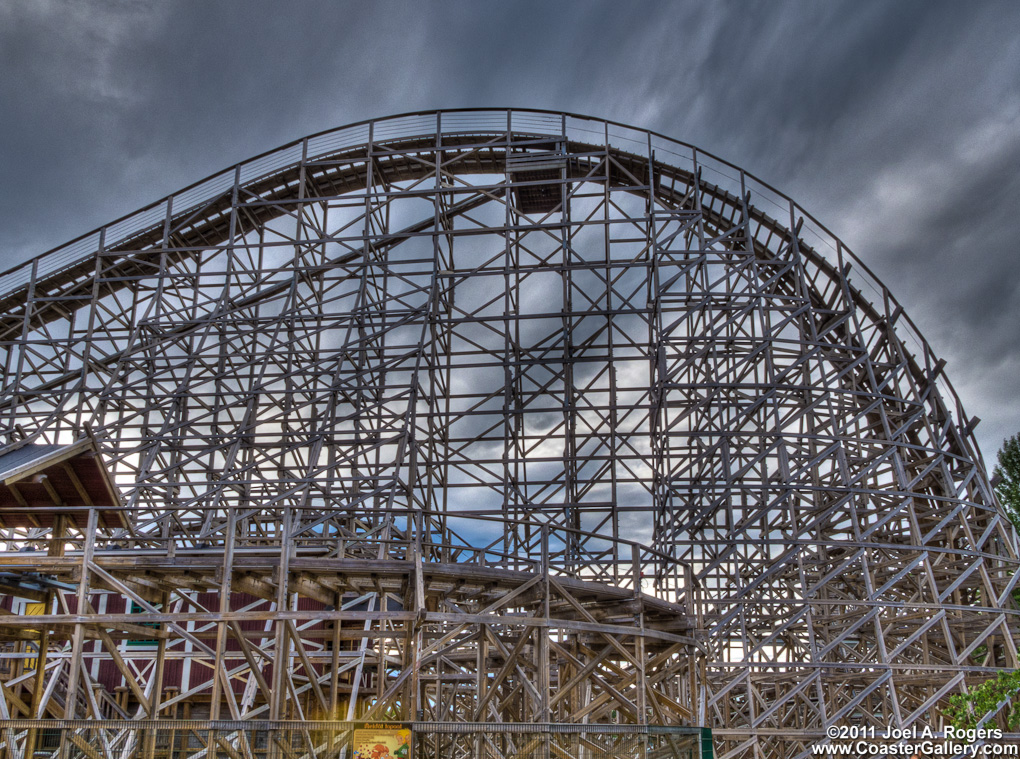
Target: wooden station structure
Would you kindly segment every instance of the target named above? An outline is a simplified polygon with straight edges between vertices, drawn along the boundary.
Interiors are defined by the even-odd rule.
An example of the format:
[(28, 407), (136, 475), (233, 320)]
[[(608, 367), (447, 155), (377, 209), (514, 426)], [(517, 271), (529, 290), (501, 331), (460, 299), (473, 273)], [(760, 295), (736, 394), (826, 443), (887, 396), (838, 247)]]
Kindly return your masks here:
[(787, 197), (743, 171), (690, 145), (621, 124), (547, 111), (470, 110), (406, 114), (316, 134), (240, 164), (0, 276), (0, 610), (0, 751), (12, 757), (271, 758), (352, 756), (346, 729), (362, 722), (415, 724), (419, 757), (686, 757), (680, 736), (707, 726), (723, 759), (806, 759), (829, 725), (936, 726), (949, 695), (1017, 664), (1017, 538), (994, 498), (967, 418), (937, 359), (893, 296), (843, 244)]

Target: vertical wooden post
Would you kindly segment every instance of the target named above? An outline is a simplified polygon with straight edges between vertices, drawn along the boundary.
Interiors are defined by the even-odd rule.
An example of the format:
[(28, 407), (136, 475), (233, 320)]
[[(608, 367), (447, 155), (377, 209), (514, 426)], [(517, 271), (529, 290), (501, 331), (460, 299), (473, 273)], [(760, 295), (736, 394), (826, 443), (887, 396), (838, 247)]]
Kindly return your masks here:
[[(537, 642), (536, 661), (538, 672), (538, 686), (540, 701), (538, 705), (537, 722), (548, 723), (550, 719), (550, 662), (549, 629), (551, 584), (550, 579), (550, 533), (548, 524), (543, 524), (541, 528), (541, 569), (544, 579), (543, 617), (546, 624), (536, 629)], [(542, 741), (545, 757), (551, 757), (551, 737), (548, 730), (544, 730)]]
[[(152, 689), (149, 695), (151, 709), (149, 717), (153, 720), (158, 720), (161, 709), (161, 705), (166, 649), (166, 637), (159, 637), (157, 645), (157, 654)], [(152, 730), (147, 733), (144, 753), (145, 759), (153, 759), (156, 745), (156, 730)], [(160, 605), (161, 610), (165, 612), (169, 611), (169, 592), (165, 591), (161, 594)], [(166, 629), (166, 625), (161, 622), (158, 629), (162, 630)]]
[[(217, 624), (214, 670), (212, 684), (212, 696), (210, 708), (210, 720), (220, 720), (221, 703), (225, 695), (229, 699), (232, 694), (222, 692), (231, 687), (224, 668), (224, 650), (226, 646), (227, 622), (221, 619)], [(230, 508), (228, 512), (228, 519), (224, 541), (223, 561), (221, 566), (219, 611), (222, 616), (230, 611), (230, 597), (232, 589), (232, 571), (236, 524), (236, 509)]]
[[(43, 710), (43, 702), (45, 683), (45, 672), (49, 639), (49, 628), (44, 626), (39, 630), (38, 653), (35, 664), (35, 671), (33, 679), (33, 688), (29, 718), (34, 719), (39, 719)], [(33, 757), (37, 738), (37, 729), (33, 727), (27, 731), (25, 750), (25, 757)], [(44, 613), (48, 613), (52, 605), (53, 593), (48, 591), (44, 607)], [(58, 676), (54, 672), (54, 677)]]
[[(33, 687), (30, 718), (39, 719), (44, 711), (45, 680), (49, 641), (49, 628), (44, 625), (39, 632), (38, 650)], [(67, 517), (63, 514), (58, 514), (54, 519), (51, 542), (48, 547), (48, 556), (59, 557), (64, 555), (63, 541), (66, 533)], [(31, 728), (28, 732), (26, 740), (25, 757), (32, 757), (37, 740), (37, 729)], [(43, 614), (49, 614), (52, 609), (56, 594), (50, 590), (45, 596)], [(60, 672), (54, 672), (53, 676), (58, 677)]]
[[(270, 706), (270, 720), (285, 719), (284, 706), (287, 692), (286, 673), (289, 662), (289, 642), (287, 638), (287, 626), (279, 619), (276, 624), (276, 633), (275, 660), (273, 670), (272, 700)], [(282, 504), (282, 528), (280, 554), (280, 564), (278, 569), (276, 603), (278, 612), (286, 609), (288, 601), (288, 585), (291, 531), (292, 527), (292, 514), (287, 505)]]
[[(487, 635), (487, 625), (480, 623), (476, 655), (476, 703), (481, 703), (486, 694), (488, 682), (487, 674), (489, 645)], [(486, 746), (483, 733), (477, 732), (475, 736), (475, 759), (483, 759)], [(479, 714), (476, 721), (484, 722), (484, 714)]]
[[(340, 618), (333, 620), (331, 662), (330, 689), (329, 701), (330, 707), (330, 719), (335, 721), (341, 718), (341, 706), (339, 700), (339, 676), (340, 662), (341, 628), (342, 622)], [(338, 591), (335, 595), (334, 610), (340, 611), (342, 603), (342, 594)]]
[[(76, 597), (76, 616), (81, 617), (85, 615), (88, 605), (90, 565), (92, 561), (97, 530), (98, 514), (97, 509), (89, 507), (87, 523), (81, 554), (80, 576)], [(72, 642), (67, 691), (65, 697), (65, 719), (76, 719), (76, 703), (82, 663), (84, 636), (84, 625), (80, 622), (76, 622), (72, 634)], [(66, 735), (61, 736), (60, 756), (65, 759), (70, 748), (69, 741), (65, 740)]]

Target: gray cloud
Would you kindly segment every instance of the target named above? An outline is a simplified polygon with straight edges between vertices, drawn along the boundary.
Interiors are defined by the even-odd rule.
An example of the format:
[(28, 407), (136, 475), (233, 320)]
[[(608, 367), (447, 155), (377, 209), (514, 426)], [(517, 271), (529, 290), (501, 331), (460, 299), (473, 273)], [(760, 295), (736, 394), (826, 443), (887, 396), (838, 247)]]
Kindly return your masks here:
[(0, 268), (8, 267), (235, 162), (308, 133), (361, 119), (417, 109), (487, 105), (539, 107), (587, 113), (655, 129), (734, 161), (790, 195), (842, 238), (892, 289), (942, 356), (971, 413), (986, 418), (979, 431), (989, 459), (1004, 436), (1019, 429), (1020, 213), (1020, 5), (1013, 2), (970, 4), (947, 2), (490, 2), (299, 2), (75, 2), (14, 0), (0, 6), (0, 194)]

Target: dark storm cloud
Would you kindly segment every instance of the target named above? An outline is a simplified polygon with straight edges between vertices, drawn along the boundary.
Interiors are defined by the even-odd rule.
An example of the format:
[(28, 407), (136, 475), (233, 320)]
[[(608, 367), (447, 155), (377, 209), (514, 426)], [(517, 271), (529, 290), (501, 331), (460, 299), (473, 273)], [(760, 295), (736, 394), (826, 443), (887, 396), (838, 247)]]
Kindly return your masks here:
[(530, 106), (587, 113), (650, 128), (699, 146), (744, 167), (794, 198), (848, 244), (891, 288), (949, 365), (970, 413), (986, 418), (979, 432), (989, 457), (1004, 436), (1020, 428), (1020, 338), (1020, 250), (1020, 4), (1013, 2), (645, 2), (641, 3), (543, 2), (466, 3), (70, 2), (11, 0), (0, 7), (0, 163), (4, 176), (0, 209), (0, 268), (30, 257), (237, 161), (308, 133), (360, 119), (418, 109), (488, 105)]

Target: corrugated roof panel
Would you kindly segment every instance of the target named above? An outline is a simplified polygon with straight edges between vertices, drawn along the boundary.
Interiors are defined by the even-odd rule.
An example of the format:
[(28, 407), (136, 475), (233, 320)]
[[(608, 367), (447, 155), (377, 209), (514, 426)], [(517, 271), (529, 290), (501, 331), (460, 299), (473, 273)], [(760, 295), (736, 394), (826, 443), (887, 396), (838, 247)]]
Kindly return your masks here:
[(42, 461), (68, 446), (53, 444), (29, 444), (0, 455), (0, 480), (4, 479), (17, 470), (38, 461)]

